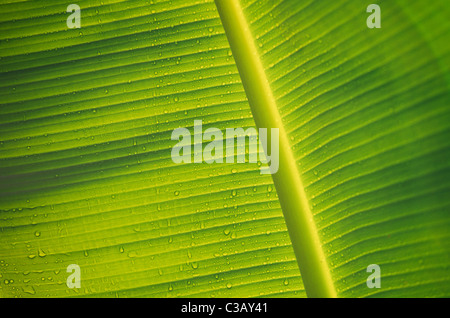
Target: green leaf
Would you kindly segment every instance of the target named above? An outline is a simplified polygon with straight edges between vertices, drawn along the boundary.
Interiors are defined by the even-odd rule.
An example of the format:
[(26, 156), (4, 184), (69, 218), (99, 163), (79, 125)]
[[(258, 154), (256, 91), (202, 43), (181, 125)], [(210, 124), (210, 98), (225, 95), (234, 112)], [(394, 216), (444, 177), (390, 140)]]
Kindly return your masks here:
[[(368, 29), (366, 7), (374, 1), (258, 1), (253, 0), (181, 1), (80, 1), (82, 29), (67, 29), (67, 1), (56, 0), (44, 7), (37, 1), (2, 3), (0, 11), (0, 297), (259, 297), (369, 297), (449, 296), (450, 175), (449, 86), (450, 47), (447, 40), (450, 27), (448, 1), (376, 1), (382, 8), (382, 29)], [(171, 131), (182, 126), (192, 131), (195, 119), (202, 119), (204, 128), (280, 128), (280, 170), (272, 176), (260, 174), (260, 163), (175, 164), (171, 158)], [(70, 263), (81, 267), (81, 289), (69, 289), (66, 285)], [(369, 289), (366, 284), (370, 263), (381, 267), (381, 288)]]
[[(449, 46), (447, 41), (449, 4), (445, 2), (426, 3), (418, 1), (413, 4), (404, 1), (380, 3), (383, 8), (382, 29), (367, 29), (365, 10), (370, 2), (284, 1), (279, 3), (243, 0), (242, 9), (236, 1), (229, 2), (218, 0), (219, 7), (247, 93), (257, 126), (278, 126), (285, 136), (280, 138), (280, 170), (274, 179), (308, 295), (321, 297), (334, 296), (335, 291), (340, 296), (449, 296), (449, 232), (448, 186), (449, 166), (449, 101), (448, 78)], [(382, 274), (382, 289), (368, 289), (366, 285), (366, 268), (371, 264), (379, 264)], [(248, 25), (236, 28), (239, 11)], [(265, 83), (257, 71), (251, 69), (263, 69), (267, 79)], [(317, 250), (318, 234), (324, 256)], [(249, 42), (245, 32), (258, 40)], [(255, 62), (254, 56), (259, 56), (260, 63)]]

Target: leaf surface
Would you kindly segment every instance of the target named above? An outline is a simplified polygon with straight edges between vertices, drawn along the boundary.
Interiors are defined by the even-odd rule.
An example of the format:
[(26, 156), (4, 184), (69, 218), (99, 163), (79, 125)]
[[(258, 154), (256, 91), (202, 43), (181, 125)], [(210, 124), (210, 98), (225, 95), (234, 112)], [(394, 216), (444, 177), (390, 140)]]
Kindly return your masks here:
[[(2, 3), (0, 9), (0, 297), (64, 297), (85, 296), (108, 297), (290, 297), (319, 296), (322, 285), (316, 278), (329, 277), (328, 288), (341, 297), (449, 296), (449, 286), (449, 124), (449, 1), (382, 1), (382, 28), (370, 30), (366, 25), (368, 1), (239, 1), (267, 86), (262, 92), (272, 96), (272, 109), (279, 117), (285, 143), (280, 151), (288, 155), (284, 172), (274, 177), (260, 174), (260, 164), (173, 164), (171, 131), (182, 126), (193, 131), (194, 119), (203, 119), (203, 128), (256, 127), (272, 117), (264, 104), (252, 102), (253, 94), (248, 88), (237, 54), (213, 1), (78, 1), (82, 11), (82, 29), (67, 30), (67, 2), (56, 0), (44, 7), (37, 1)], [(368, 264), (381, 265), (382, 289), (368, 289), (366, 283)], [(82, 274), (82, 289), (67, 289), (68, 264), (79, 264)], [(299, 216), (309, 216), (314, 245), (297, 236), (305, 223), (290, 222), (288, 215)], [(305, 270), (303, 252), (323, 256), (322, 270)], [(290, 172), (300, 183), (291, 189), (283, 185)], [(297, 261), (307, 284), (305, 292)]]

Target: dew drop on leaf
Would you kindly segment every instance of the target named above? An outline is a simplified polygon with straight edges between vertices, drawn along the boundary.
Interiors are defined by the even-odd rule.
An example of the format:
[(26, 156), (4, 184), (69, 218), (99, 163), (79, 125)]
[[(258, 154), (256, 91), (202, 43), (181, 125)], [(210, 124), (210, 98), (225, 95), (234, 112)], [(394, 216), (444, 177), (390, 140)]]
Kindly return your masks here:
[(32, 286), (25, 286), (21, 288), (23, 289), (22, 290), (26, 293), (31, 295), (35, 295), (36, 291), (35, 290)]
[(135, 258), (137, 255), (138, 254), (134, 251), (129, 252), (127, 255), (129, 258)]
[(38, 252), (38, 256), (41, 257), (45, 257), (46, 255), (46, 254), (43, 250), (39, 248)]

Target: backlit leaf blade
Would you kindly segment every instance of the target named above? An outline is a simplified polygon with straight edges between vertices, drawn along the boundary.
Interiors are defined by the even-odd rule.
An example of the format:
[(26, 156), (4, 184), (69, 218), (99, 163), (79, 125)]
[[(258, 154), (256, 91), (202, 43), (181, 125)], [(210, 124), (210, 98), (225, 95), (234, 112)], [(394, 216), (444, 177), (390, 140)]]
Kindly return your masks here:
[[(0, 229), (0, 295), (4, 297), (87, 296), (110, 297), (245, 297), (268, 296), (293, 297), (306, 296), (292, 249), (323, 254), (331, 280), (330, 288), (340, 297), (449, 296), (449, 286), (449, 129), (449, 1), (381, 1), (382, 29), (367, 29), (366, 22), (368, 1), (238, 1), (263, 71), (272, 95), (288, 145), (281, 149), (291, 155), (292, 173), (303, 182), (300, 189), (283, 188), (288, 172), (272, 178), (260, 175), (259, 164), (174, 164), (170, 157), (172, 129), (184, 126), (192, 130), (194, 119), (202, 119), (205, 128), (255, 127), (259, 117), (270, 120), (270, 113), (261, 103), (249, 103), (254, 95), (241, 80), (246, 77), (232, 55), (242, 48), (230, 47), (214, 1), (112, 1), (79, 1), (83, 16), (81, 30), (67, 30), (66, 2), (57, 0), (44, 8), (36, 1), (2, 4), (0, 12)], [(312, 212), (312, 231), (321, 241), (312, 245), (291, 235), (302, 228), (287, 220), (292, 240), (288, 237), (280, 206), (293, 216), (301, 210), (296, 203), (300, 192), (307, 193), (302, 205)], [(67, 289), (65, 267), (74, 263), (82, 267), (82, 289)], [(366, 284), (368, 264), (379, 264), (382, 272), (382, 289), (369, 289)], [(308, 274), (304, 279), (314, 282), (315, 278)], [(309, 295), (319, 295), (307, 286)], [(306, 260), (298, 257), (301, 269)]]
[[(413, 3), (405, 1), (378, 2), (382, 9), (382, 28), (368, 30), (366, 23), (368, 1), (280, 1), (242, 1), (241, 5), (271, 89), (303, 183), (337, 294), (343, 297), (375, 296), (380, 297), (449, 296), (449, 233), (450, 225), (449, 202), (449, 136), (450, 102), (448, 72), (450, 47), (448, 43), (449, 25), (449, 6), (447, 1), (425, 2), (420, 0)], [(366, 284), (367, 268), (371, 264), (379, 264), (382, 274), (382, 289), (369, 289)], [(290, 201), (294, 189), (284, 186), (293, 171), (288, 171), (275, 182), (281, 200)], [(289, 201), (283, 208), (289, 213), (300, 213), (299, 205), (292, 206)], [(253, 112), (267, 112), (267, 108), (252, 104)], [(304, 242), (293, 239), (293, 244), (305, 249)], [(309, 261), (308, 257), (299, 258), (300, 267)], [(293, 223), (289, 230), (295, 233), (299, 226)], [(314, 291), (319, 280), (314, 279), (310, 288)]]
[[(172, 130), (179, 127), (192, 128), (195, 119), (202, 118), (205, 127), (253, 127), (254, 123), (214, 2), (190, 1), (159, 2), (149, 6), (147, 1), (79, 2), (83, 16), (81, 30), (66, 30), (66, 3), (61, 1), (44, 8), (33, 2), (2, 6), (1, 79), (1, 199), (1, 295), (7, 297), (86, 296), (109, 297), (189, 297), (305, 296), (298, 269), (271, 178), (261, 175), (258, 164), (226, 164), (218, 166), (205, 164), (175, 165), (169, 156), (174, 142), (170, 140)], [(70, 263), (81, 266), (81, 289), (68, 289), (66, 268)]]

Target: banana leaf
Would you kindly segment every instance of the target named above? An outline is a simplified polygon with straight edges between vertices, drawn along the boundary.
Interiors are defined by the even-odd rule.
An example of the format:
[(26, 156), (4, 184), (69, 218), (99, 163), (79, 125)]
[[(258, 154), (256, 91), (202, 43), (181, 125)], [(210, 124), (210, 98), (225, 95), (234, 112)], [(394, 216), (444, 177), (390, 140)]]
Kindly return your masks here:
[[(51, 2), (6, 0), (0, 3), (0, 297), (450, 297), (450, 91), (449, 1), (445, 0), (428, 1), (234, 0), (151, 1), (137, 0), (80, 0), (81, 28), (68, 28), (68, 1), (56, 0)], [(262, 162), (228, 163), (174, 163), (172, 132), (180, 126), (194, 132), (194, 121), (202, 119), (203, 128), (278, 128), (280, 132), (280, 166), (277, 174), (261, 174)], [(381, 28), (367, 28), (368, 6), (374, 2), (381, 7)], [(81, 270), (81, 288), (67, 288), (68, 266), (75, 263)], [(381, 267), (381, 288), (369, 288), (367, 282), (371, 263)]]

